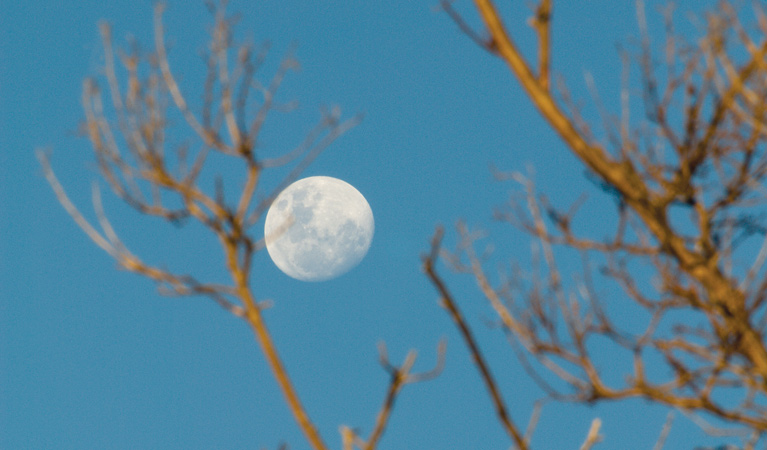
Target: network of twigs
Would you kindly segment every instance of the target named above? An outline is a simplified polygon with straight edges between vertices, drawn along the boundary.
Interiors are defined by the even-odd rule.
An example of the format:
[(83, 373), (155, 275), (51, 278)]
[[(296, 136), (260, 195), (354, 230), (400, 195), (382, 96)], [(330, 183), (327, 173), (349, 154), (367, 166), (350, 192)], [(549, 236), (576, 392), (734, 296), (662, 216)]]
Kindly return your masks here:
[[(343, 120), (337, 106), (321, 112), (321, 118), (299, 143), (280, 156), (272, 159), (258, 158), (259, 137), (268, 115), (273, 112), (289, 110), (292, 105), (279, 103), (275, 98), (284, 78), (298, 65), (291, 55), (286, 56), (268, 83), (262, 83), (257, 75), (268, 54), (268, 46), (257, 49), (251, 45), (234, 43), (234, 28), (238, 17), (226, 13), (226, 0), (207, 3), (213, 18), (210, 41), (204, 60), (207, 70), (201, 111), (195, 112), (178, 82), (169, 60), (162, 18), (164, 5), (157, 4), (154, 17), (154, 50), (148, 54), (142, 53), (135, 44), (129, 52), (115, 52), (109, 25), (101, 24), (105, 62), (102, 80), (106, 82), (106, 92), (95, 78), (84, 82), (82, 101), (85, 114), (84, 131), (91, 143), (101, 176), (116, 196), (140, 213), (173, 223), (193, 219), (215, 235), (226, 256), (221, 263), (231, 276), (231, 284), (215, 284), (148, 263), (130, 251), (119, 237), (104, 211), (98, 184), (94, 184), (92, 200), (99, 226), (91, 224), (69, 198), (54, 172), (46, 152), (37, 152), (45, 175), (60, 202), (83, 231), (124, 269), (154, 280), (162, 294), (176, 296), (207, 296), (250, 325), (290, 409), (310, 445), (317, 450), (328, 448), (303, 405), (280, 357), (262, 314), (268, 303), (258, 302), (251, 277), (253, 255), (264, 248), (264, 237), (258, 238), (253, 228), (279, 192), (289, 184), (326, 148), (361, 121), (361, 114)], [(344, 450), (377, 448), (389, 420), (395, 400), (405, 385), (433, 378), (441, 371), (445, 351), (443, 343), (437, 348), (438, 360), (433, 370), (413, 374), (416, 352), (410, 351), (401, 365), (391, 364), (383, 344), (380, 348), (380, 364), (390, 376), (389, 386), (369, 437), (363, 439), (353, 427), (341, 426)], [(217, 175), (213, 189), (204, 188), (199, 179), (213, 158), (235, 158), (245, 170), (237, 199), (225, 198), (222, 177)], [(198, 142), (168, 149), (167, 136), (171, 113), (180, 116)], [(260, 192), (259, 183), (264, 170), (289, 166), (288, 175), (272, 191)]]
[[(540, 39), (537, 65), (524, 60), (492, 1), (475, 0), (488, 36), (473, 30), (447, 0), (441, 4), (466, 34), (484, 49), (504, 61), (542, 115), (601, 188), (616, 199), (614, 214), (604, 222), (617, 224), (612, 236), (606, 239), (573, 226), (581, 199), (568, 210), (556, 209), (535, 187), (531, 177), (516, 173), (509, 176), (522, 185), (521, 200), (498, 212), (497, 217), (529, 233), (537, 242), (544, 259), (526, 278), (511, 274), (494, 286), (475, 247), (480, 235), (459, 223), (459, 245), (453, 252), (442, 251), (440, 228), (423, 265), (475, 359), (501, 422), (517, 449), (528, 449), (531, 441), (511, 418), (479, 348), (444, 279), (435, 271), (437, 261), (442, 258), (456, 271), (471, 274), (499, 318), (526, 370), (551, 399), (586, 403), (640, 397), (684, 412), (712, 435), (734, 433), (744, 437), (744, 448), (753, 448), (767, 430), (767, 307), (767, 279), (762, 268), (767, 257), (767, 239), (746, 269), (738, 271), (733, 262), (739, 245), (753, 235), (766, 235), (759, 214), (766, 202), (767, 148), (767, 15), (758, 3), (741, 16), (754, 16), (757, 22), (744, 24), (732, 4), (724, 2), (703, 18), (702, 37), (691, 43), (675, 33), (671, 9), (664, 11), (666, 30), (661, 61), (655, 61), (641, 0), (637, 9), (642, 35), (636, 59), (643, 85), (641, 98), (646, 117), (637, 126), (630, 116), (632, 96), (625, 73), (621, 115), (602, 112), (605, 138), (597, 138), (572, 101), (564, 84), (552, 90), (550, 80), (550, 33), (552, 1), (541, 0), (530, 22)], [(627, 332), (609, 312), (593, 284), (593, 260), (603, 261), (598, 275), (618, 284), (626, 298), (645, 313), (634, 318), (645, 322), (642, 332)], [(634, 367), (620, 383), (608, 382), (596, 359), (606, 340), (621, 349)], [(572, 250), (583, 256), (583, 272), (573, 289), (559, 267), (556, 247)], [(685, 209), (690, 220), (684, 230), (672, 224), (672, 208)], [(636, 268), (640, 265), (653, 271), (651, 286)], [(703, 417), (716, 418), (723, 427), (713, 427)]]

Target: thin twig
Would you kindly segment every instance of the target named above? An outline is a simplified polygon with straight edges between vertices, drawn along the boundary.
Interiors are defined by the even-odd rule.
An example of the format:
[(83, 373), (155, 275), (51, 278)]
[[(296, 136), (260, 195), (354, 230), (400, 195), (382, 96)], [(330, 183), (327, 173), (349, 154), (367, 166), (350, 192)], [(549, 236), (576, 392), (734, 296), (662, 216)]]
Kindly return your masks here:
[(110, 244), (82, 215), (77, 208), (68, 197), (63, 187), (60, 183), (52, 169), (50, 164), (48, 155), (42, 150), (37, 150), (36, 155), (42, 167), (46, 179), (51, 186), (58, 200), (75, 222), (95, 244), (111, 255), (116, 255), (115, 250)]
[(435, 266), (439, 253), (441, 242), (444, 232), (442, 227), (438, 227), (432, 239), (431, 250), (429, 254), (423, 258), (423, 269), (441, 296), (440, 300), (442, 305), (448, 312), (461, 333), (462, 337), (468, 348), (492, 399), (498, 417), (505, 430), (513, 440), (520, 450), (526, 450), (528, 446), (522, 434), (512, 420), (494, 379), (468, 325), (462, 315), (445, 284), (436, 272)]
[(440, 8), (446, 12), (463, 33), (484, 50), (492, 54), (497, 54), (491, 40), (482, 37), (473, 30), (457, 11), (452, 6), (453, 0), (440, 0)]
[(533, 25), (538, 35), (539, 46), (538, 63), (538, 79), (541, 85), (544, 90), (550, 90), (550, 66), (551, 62), (550, 37), (550, 29), (552, 10), (552, 4), (551, 0), (541, 0), (536, 10), (533, 20)]
[(588, 433), (586, 439), (580, 448), (580, 450), (589, 450), (596, 444), (604, 438), (599, 434), (599, 432), (601, 425), (601, 421), (599, 418), (595, 418), (592, 422)]

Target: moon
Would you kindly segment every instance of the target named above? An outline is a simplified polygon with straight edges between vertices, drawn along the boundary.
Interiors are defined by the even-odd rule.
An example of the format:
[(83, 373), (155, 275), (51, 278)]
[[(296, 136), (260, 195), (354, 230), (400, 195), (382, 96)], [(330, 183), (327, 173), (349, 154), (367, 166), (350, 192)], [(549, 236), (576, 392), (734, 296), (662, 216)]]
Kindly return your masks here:
[(374, 235), (374, 221), (372, 211), (364, 196), (351, 185), (339, 179), (325, 176), (313, 176), (296, 181), (283, 190), (275, 199), (268, 210), (265, 221), (265, 239), (267, 251), (277, 267), (290, 277), (303, 281), (324, 281), (340, 276), (358, 265), (367, 253)]

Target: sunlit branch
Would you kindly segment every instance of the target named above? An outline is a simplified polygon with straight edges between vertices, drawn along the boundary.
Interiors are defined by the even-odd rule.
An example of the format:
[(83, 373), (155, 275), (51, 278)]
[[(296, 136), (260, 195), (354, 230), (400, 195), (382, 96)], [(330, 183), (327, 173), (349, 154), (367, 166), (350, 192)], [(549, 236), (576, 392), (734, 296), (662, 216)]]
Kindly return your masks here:
[(48, 155), (43, 150), (37, 150), (36, 155), (42, 167), (46, 179), (51, 186), (59, 202), (76, 223), (95, 244), (111, 255), (115, 255), (115, 250), (112, 246), (82, 215), (77, 208), (71, 201), (51, 168)]
[[(259, 133), (269, 113), (272, 109), (274, 104), (274, 97), (281, 85), (285, 77), (290, 70), (295, 70), (297, 66), (296, 62), (293, 58), (291, 52), (287, 53), (268, 86), (260, 90), (264, 98), (248, 130), (248, 136), (249, 140), (255, 143)], [(262, 161), (264, 164), (266, 161)]]
[(580, 450), (589, 450), (596, 444), (604, 438), (599, 434), (599, 432), (601, 425), (601, 420), (597, 418), (593, 420), (587, 435), (586, 439), (582, 445), (581, 444)]
[(373, 431), (367, 441), (361, 443), (360, 448), (364, 450), (374, 450), (377, 446), (389, 420), (396, 399), (403, 387), (407, 384), (430, 380), (440, 374), (444, 366), (445, 342), (441, 341), (438, 347), (437, 354), (437, 362), (434, 368), (427, 372), (411, 374), (412, 368), (416, 360), (416, 352), (411, 350), (407, 355), (402, 365), (397, 367), (390, 363), (384, 342), (379, 344), (379, 358), (381, 366), (390, 374), (390, 383), (382, 406), (379, 411)]
[(541, 0), (535, 12), (535, 15), (532, 20), (533, 25), (538, 35), (538, 44), (539, 48), (538, 61), (538, 78), (542, 88), (548, 91), (550, 88), (550, 60), (551, 56), (550, 43), (550, 29), (552, 10), (552, 0)]
[(158, 63), (162, 73), (164, 81), (172, 97), (177, 108), (182, 114), (189, 125), (202, 140), (209, 146), (215, 148), (222, 148), (222, 144), (207, 130), (200, 124), (194, 113), (190, 110), (184, 97), (173, 75), (169, 65), (164, 39), (164, 29), (162, 21), (162, 15), (165, 7), (162, 3), (158, 3), (155, 7), (155, 47), (158, 58)]
[[(492, 0), (473, 1), (489, 35), (493, 53), (505, 62), (536, 108), (585, 166), (597, 186), (616, 200), (617, 228), (612, 236), (599, 240), (576, 233), (572, 223), (579, 201), (564, 213), (533, 192), (531, 180), (516, 175), (523, 187), (525, 200), (496, 215), (533, 236), (542, 252), (545, 273), (540, 277), (537, 263), (529, 289), (518, 278), (494, 287), (484, 271), (484, 256), (474, 252), (475, 235), (459, 224), (460, 243), (456, 252), (445, 257), (457, 271), (472, 275), (484, 297), (492, 304), (523, 366), (551, 397), (580, 401), (640, 397), (675, 408), (685, 408), (761, 432), (767, 428), (762, 404), (767, 391), (767, 346), (762, 338), (767, 330), (767, 281), (754, 286), (762, 273), (767, 253), (763, 247), (743, 273), (737, 272), (735, 251), (740, 241), (754, 235), (767, 235), (767, 229), (749, 209), (767, 205), (766, 109), (761, 101), (767, 93), (765, 54), (767, 50), (767, 15), (761, 5), (754, 4), (759, 29), (743, 26), (740, 13), (727, 1), (705, 18), (702, 38), (688, 43), (674, 31), (670, 8), (665, 9), (664, 72), (660, 77), (642, 1), (636, 2), (640, 36), (637, 59), (646, 119), (632, 130), (629, 61), (625, 52), (619, 119), (615, 119), (601, 102), (591, 79), (586, 78), (608, 139), (597, 138), (562, 81), (554, 93), (549, 87), (551, 2), (541, 0), (531, 21), (538, 38), (538, 66), (529, 64), (516, 46)], [(630, 333), (618, 329), (592, 287), (588, 264), (584, 263), (585, 282), (573, 292), (566, 291), (553, 246), (604, 257), (607, 263), (601, 274), (621, 287), (625, 296), (648, 314), (643, 330)], [(604, 337), (628, 353), (634, 364), (633, 373), (614, 387), (604, 382), (588, 343), (593, 336)], [(528, 357), (575, 390), (572, 396), (561, 396), (547, 385), (529, 363)], [(646, 365), (652, 353), (661, 355), (670, 375), (665, 380), (650, 381)], [(672, 207), (687, 210), (693, 233), (681, 234), (672, 222)], [(650, 266), (656, 275), (652, 285), (634, 275), (632, 260)], [(464, 32), (476, 42), (478, 36), (453, 9), (443, 7)], [(744, 392), (737, 402), (722, 402), (718, 393), (737, 386)], [(693, 327), (678, 319), (683, 312), (704, 321)]]
[(223, 242), (226, 254), (227, 265), (237, 290), (237, 294), (245, 307), (245, 317), (252, 329), (286, 401), (297, 423), (314, 450), (327, 450), (327, 447), (305, 409), (291, 381), (265, 323), (262, 312), (253, 295), (249, 286), (248, 275), (244, 270), (238, 258), (236, 245), (232, 240)]
[(448, 15), (455, 23), (463, 33), (482, 49), (492, 54), (496, 53), (492, 40), (483, 38), (473, 29), (466, 22), (463, 18), (452, 6), (453, 0), (440, 0), (440, 8), (445, 11)]
[[(265, 323), (262, 311), (269, 303), (256, 301), (250, 281), (253, 254), (263, 248), (263, 243), (249, 234), (250, 220), (262, 213), (275, 193), (252, 209), (253, 199), (258, 196), (259, 181), (264, 167), (256, 158), (254, 150), (257, 136), (269, 112), (283, 108), (273, 101), (282, 80), (295, 63), (291, 57), (285, 60), (264, 92), (264, 99), (256, 108), (250, 127), (245, 128), (250, 89), (262, 86), (253, 76), (265, 58), (265, 50), (254, 59), (249, 46), (240, 46), (234, 67), (230, 68), (229, 53), (236, 47), (232, 42), (233, 19), (225, 13), (226, 0), (208, 4), (215, 17), (203, 95), (202, 122), (192, 112), (170, 67), (165, 43), (162, 16), (164, 5), (157, 4), (154, 16), (154, 54), (144, 55), (136, 48), (120, 57), (127, 81), (126, 92), (121, 91), (109, 25), (103, 24), (101, 29), (105, 58), (104, 73), (108, 84), (112, 110), (107, 110), (95, 81), (87, 80), (84, 86), (82, 100), (85, 117), (84, 130), (92, 145), (100, 173), (115, 195), (140, 213), (160, 218), (177, 225), (187, 217), (195, 219), (216, 237), (224, 250), (226, 267), (232, 278), (233, 286), (203, 282), (190, 275), (182, 275), (148, 264), (128, 250), (104, 212), (98, 185), (93, 185), (92, 200), (100, 230), (89, 223), (69, 199), (50, 166), (47, 154), (41, 151), (37, 153), (45, 175), (59, 201), (87, 236), (113, 257), (121, 268), (153, 280), (162, 295), (185, 296), (202, 295), (210, 298), (234, 315), (245, 319), (250, 325), (289, 408), (311, 447), (317, 450), (327, 450), (326, 446), (298, 396)], [(342, 120), (340, 110), (334, 107), (330, 113), (323, 113), (318, 126), (297, 150), (280, 162), (295, 163), (282, 187), (296, 178), (324, 149), (361, 120), (361, 115)], [(245, 177), (234, 203), (229, 203), (224, 195), (223, 177), (214, 173), (215, 186), (210, 193), (197, 184), (209, 161), (212, 155), (234, 156), (246, 167)], [(166, 155), (165, 131), (169, 124), (167, 110), (175, 109), (202, 142), (196, 154), (190, 156), (188, 143), (179, 144), (172, 155)], [(409, 374), (411, 363), (405, 367), (396, 389), (432, 375)], [(371, 445), (378, 443), (391, 411), (392, 400), (384, 419), (379, 420)], [(225, 129), (231, 144), (221, 140), (221, 128)], [(167, 206), (173, 201), (180, 205), (176, 210)], [(444, 350), (439, 349), (439, 368)]]
[(333, 124), (328, 133), (317, 142), (313, 144), (308, 145), (307, 151), (303, 157), (277, 187), (273, 190), (271, 194), (258, 204), (251, 213), (246, 223), (248, 227), (256, 222), (268, 208), (272, 202), (283, 189), (296, 180), (299, 174), (303, 172), (317, 157), (320, 153), (341, 136), (361, 122), (363, 116), (359, 114), (341, 123)]

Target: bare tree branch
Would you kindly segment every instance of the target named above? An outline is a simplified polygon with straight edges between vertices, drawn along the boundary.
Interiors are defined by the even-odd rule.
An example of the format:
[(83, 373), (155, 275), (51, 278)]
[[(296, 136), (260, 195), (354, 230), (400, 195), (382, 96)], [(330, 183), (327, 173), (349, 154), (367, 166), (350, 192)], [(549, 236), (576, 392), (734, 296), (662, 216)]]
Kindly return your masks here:
[[(663, 10), (662, 60), (655, 56), (642, 0), (636, 3), (640, 34), (635, 69), (631, 69), (629, 52), (622, 51), (620, 114), (615, 117), (602, 104), (593, 78), (586, 80), (601, 119), (606, 141), (597, 138), (562, 81), (556, 90), (550, 88), (551, 17), (552, 2), (540, 0), (530, 21), (538, 39), (538, 60), (535, 67), (525, 60), (492, 0), (473, 0), (496, 57), (504, 62), (538, 111), (587, 170), (589, 179), (616, 201), (612, 216), (617, 228), (607, 237), (580, 231), (574, 224), (583, 199), (563, 209), (536, 191), (531, 178), (517, 174), (503, 175), (522, 184), (522, 195), (494, 216), (528, 233), (536, 243), (533, 272), (493, 284), (485, 270), (485, 257), (475, 250), (481, 237), (460, 222), (456, 230), (461, 240), (455, 252), (440, 255), (457, 271), (471, 275), (498, 318), (524, 368), (552, 399), (590, 403), (638, 397), (690, 413), (700, 424), (703, 416), (723, 421), (727, 431), (757, 438), (744, 444), (753, 446), (767, 430), (767, 342), (767, 281), (763, 282), (767, 228), (762, 224), (767, 212), (767, 108), (762, 100), (767, 97), (767, 20), (763, 5), (753, 4), (755, 14), (737, 9), (740, 5), (724, 1), (703, 18), (700, 38), (689, 41), (676, 33), (672, 7)], [(596, 338), (609, 342), (625, 353), (634, 366), (622, 382), (607, 382), (598, 363), (599, 349), (588, 343)], [(628, 332), (618, 318), (610, 316), (593, 278), (616, 284), (638, 312)], [(584, 265), (573, 290), (559, 263), (560, 249), (581, 255)], [(642, 96), (630, 96), (631, 70), (637, 70), (641, 80)], [(751, 255), (738, 246), (757, 235), (763, 247)], [(453, 9), (447, 13), (469, 37), (477, 35)], [(646, 114), (642, 119), (631, 118), (632, 103), (639, 100)], [(681, 227), (671, 219), (683, 209), (690, 219)], [(433, 285), (442, 293), (445, 281), (426, 272)], [(565, 390), (546, 381), (552, 374), (564, 384)], [(662, 446), (671, 422), (667, 422), (656, 445)], [(658, 377), (658, 355), (668, 376)], [(599, 272), (592, 275), (592, 259), (600, 262)], [(744, 268), (740, 263), (745, 254), (753, 261)], [(652, 270), (651, 278), (637, 270), (638, 266)], [(652, 378), (647, 374), (650, 360), (654, 365)], [(754, 16), (757, 26), (742, 21)], [(584, 447), (596, 443), (588, 438)]]
[[(234, 41), (235, 18), (225, 11), (226, 1), (208, 4), (213, 17), (211, 40), (206, 60), (208, 75), (204, 85), (202, 114), (192, 110), (171, 67), (165, 41), (162, 15), (165, 7), (159, 3), (154, 10), (154, 52), (145, 56), (137, 47), (116, 59), (109, 25), (101, 24), (101, 31), (105, 57), (104, 73), (112, 106), (105, 105), (97, 81), (89, 79), (84, 83), (82, 101), (85, 115), (84, 132), (91, 142), (100, 173), (115, 195), (140, 213), (174, 223), (189, 219), (199, 222), (216, 237), (224, 251), (223, 265), (232, 277), (232, 285), (204, 282), (191, 275), (183, 275), (149, 264), (128, 250), (105, 213), (98, 184), (93, 185), (92, 200), (100, 230), (89, 223), (69, 199), (55, 175), (45, 152), (37, 153), (45, 175), (60, 203), (94, 243), (109, 253), (122, 268), (154, 280), (161, 294), (177, 296), (204, 295), (250, 325), (289, 408), (311, 447), (320, 450), (328, 448), (303, 405), (282, 361), (262, 314), (265, 303), (256, 300), (251, 279), (251, 267), (254, 253), (262, 249), (264, 240), (253, 236), (251, 228), (280, 189), (290, 182), (329, 145), (361, 121), (360, 115), (344, 120), (338, 107), (324, 113), (304, 141), (277, 162), (283, 165), (294, 164), (287, 179), (274, 192), (262, 193), (259, 184), (265, 166), (274, 166), (274, 161), (264, 163), (256, 158), (254, 148), (268, 113), (283, 108), (275, 99), (283, 79), (297, 63), (287, 57), (265, 89), (255, 76), (266, 55), (264, 51), (255, 56), (249, 45), (237, 45)], [(199, 185), (200, 177), (214, 157), (239, 158), (245, 170), (244, 179), (234, 201), (230, 202), (224, 194), (223, 176), (212, 174), (216, 182), (212, 193)], [(172, 112), (180, 115), (200, 142), (197, 147), (184, 143), (170, 150), (165, 133)], [(420, 380), (409, 372), (413, 362), (405, 362), (394, 390), (395, 394), (407, 383)], [(379, 422), (369, 448), (373, 448), (382, 434), (394, 399)], [(121, 88), (121, 69), (128, 83)], [(252, 99), (254, 92), (263, 96), (261, 101)]]
[(423, 270), (438, 290), (441, 304), (449, 313), (459, 330), (468, 348), (486, 386), (490, 395), (497, 414), (506, 431), (520, 450), (529, 448), (527, 443), (519, 429), (512, 420), (495, 381), (475, 340), (472, 333), (443, 281), (436, 272), (435, 267), (444, 230), (439, 226), (432, 239), (431, 252), (423, 258)]

